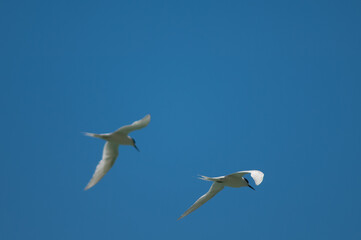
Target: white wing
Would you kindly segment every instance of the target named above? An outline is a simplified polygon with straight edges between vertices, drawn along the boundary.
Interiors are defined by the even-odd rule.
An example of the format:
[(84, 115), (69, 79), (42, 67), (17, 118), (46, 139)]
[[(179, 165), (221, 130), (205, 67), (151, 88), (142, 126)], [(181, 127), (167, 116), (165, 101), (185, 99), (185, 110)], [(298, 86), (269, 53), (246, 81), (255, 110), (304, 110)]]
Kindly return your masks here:
[(126, 134), (126, 135), (135, 130), (138, 130), (145, 127), (149, 124), (151, 118), (149, 114), (140, 120), (134, 122), (130, 125), (127, 125), (120, 128), (113, 133), (117, 133)]
[(118, 148), (119, 144), (107, 141), (104, 146), (102, 159), (98, 164), (94, 173), (91, 179), (85, 188), (85, 190), (86, 190), (92, 187), (101, 180), (104, 176), (110, 169), (113, 165), (118, 155)]
[(197, 209), (198, 208), (209, 200), (213, 197), (220, 191), (224, 188), (224, 185), (222, 183), (214, 182), (208, 192), (199, 198), (191, 207), (178, 218), (178, 220), (186, 216)]
[(255, 182), (256, 185), (260, 185), (263, 180), (264, 176), (264, 173), (260, 171), (256, 170), (249, 170), (247, 171), (241, 171), (228, 175), (229, 176), (233, 176), (242, 177), (247, 174), (251, 174), (251, 176)]

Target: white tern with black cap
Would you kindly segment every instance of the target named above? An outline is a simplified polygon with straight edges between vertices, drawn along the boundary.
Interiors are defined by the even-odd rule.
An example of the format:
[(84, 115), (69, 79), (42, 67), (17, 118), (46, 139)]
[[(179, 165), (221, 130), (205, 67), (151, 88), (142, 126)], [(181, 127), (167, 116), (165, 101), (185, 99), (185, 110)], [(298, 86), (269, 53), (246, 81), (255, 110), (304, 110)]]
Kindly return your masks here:
[(235, 188), (244, 187), (249, 187), (254, 190), (255, 190), (249, 183), (249, 181), (245, 178), (243, 176), (250, 173), (256, 185), (260, 185), (263, 180), (264, 175), (263, 172), (256, 170), (250, 170), (248, 171), (241, 171), (231, 174), (224, 176), (216, 177), (212, 177), (200, 176), (200, 179), (208, 181), (213, 181), (211, 187), (207, 193), (202, 196), (185, 212), (178, 218), (178, 220), (186, 216), (194, 211), (213, 197), (226, 186)]
[(141, 129), (145, 127), (149, 124), (151, 118), (148, 113), (143, 119), (136, 121), (129, 125), (124, 126), (112, 133), (100, 134), (88, 133), (84, 133), (85, 135), (102, 139), (106, 141), (103, 151), (103, 155), (101, 160), (98, 164), (94, 173), (91, 179), (85, 188), (86, 190), (92, 187), (101, 180), (104, 176), (110, 169), (113, 165), (118, 155), (118, 145), (130, 145), (135, 147), (139, 151), (137, 147), (134, 139), (128, 135), (130, 132)]

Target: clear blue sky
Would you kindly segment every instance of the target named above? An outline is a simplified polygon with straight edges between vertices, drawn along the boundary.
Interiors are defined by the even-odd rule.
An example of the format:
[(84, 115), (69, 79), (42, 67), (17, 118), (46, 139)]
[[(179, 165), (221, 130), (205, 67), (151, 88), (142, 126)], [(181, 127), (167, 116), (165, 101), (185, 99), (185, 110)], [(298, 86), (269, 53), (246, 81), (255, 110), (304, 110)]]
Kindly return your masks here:
[[(20, 239), (54, 240), (93, 239), (245, 239), (361, 239), (360, 221), (361, 207), (361, 112), (361, 1), (343, 1), (235, 0), (229, 1), (0, 1), (0, 104), (1, 108), (0, 239)], [(119, 156), (113, 168), (93, 189), (83, 191), (101, 157), (104, 141), (83, 136), (81, 132), (109, 132), (143, 117), (147, 112), (153, 116), (148, 128), (133, 133), (141, 152), (127, 146), (121, 146)], [(264, 182), (253, 191), (248, 188), (227, 188), (196, 211), (180, 221), (176, 220), (194, 201), (209, 189), (210, 184), (197, 179), (197, 175), (218, 176), (249, 169), (258, 169), (265, 173)]]

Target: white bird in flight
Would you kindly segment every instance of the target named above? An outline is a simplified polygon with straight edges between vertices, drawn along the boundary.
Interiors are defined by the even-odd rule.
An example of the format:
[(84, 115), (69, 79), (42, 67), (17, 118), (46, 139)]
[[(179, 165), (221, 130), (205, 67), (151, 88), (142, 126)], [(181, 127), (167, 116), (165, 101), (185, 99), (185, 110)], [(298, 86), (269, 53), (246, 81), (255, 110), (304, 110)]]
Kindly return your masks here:
[(245, 178), (243, 176), (249, 173), (255, 182), (256, 185), (260, 185), (263, 180), (264, 175), (263, 172), (256, 170), (251, 170), (247, 171), (241, 171), (231, 174), (224, 176), (217, 177), (213, 177), (200, 176), (200, 179), (208, 181), (213, 181), (211, 187), (207, 193), (202, 196), (185, 212), (177, 219), (179, 220), (194, 211), (213, 197), (226, 186), (231, 187), (237, 188), (241, 187), (245, 187), (247, 186), (254, 190), (255, 190), (250, 184), (249, 186), (249, 181)]
[(88, 133), (84, 133), (85, 135), (98, 138), (103, 139), (107, 141), (104, 146), (102, 159), (98, 164), (94, 173), (91, 179), (87, 185), (84, 190), (86, 190), (92, 187), (101, 180), (104, 176), (110, 169), (113, 165), (118, 155), (118, 145), (130, 145), (135, 147), (139, 151), (137, 147), (134, 139), (128, 136), (130, 132), (141, 129), (145, 127), (149, 124), (151, 118), (149, 114), (142, 119), (134, 122), (130, 125), (124, 126), (112, 133), (100, 134)]

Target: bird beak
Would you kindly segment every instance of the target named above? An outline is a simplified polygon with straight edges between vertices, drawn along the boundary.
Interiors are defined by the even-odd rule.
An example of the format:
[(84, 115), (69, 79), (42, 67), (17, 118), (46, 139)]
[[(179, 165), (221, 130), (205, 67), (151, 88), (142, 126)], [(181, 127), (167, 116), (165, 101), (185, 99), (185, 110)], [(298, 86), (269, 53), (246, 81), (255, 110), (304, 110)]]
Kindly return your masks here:
[(135, 148), (139, 153), (140, 151), (136, 145), (134, 145)]
[(252, 186), (248, 185), (251, 189), (255, 190)]

